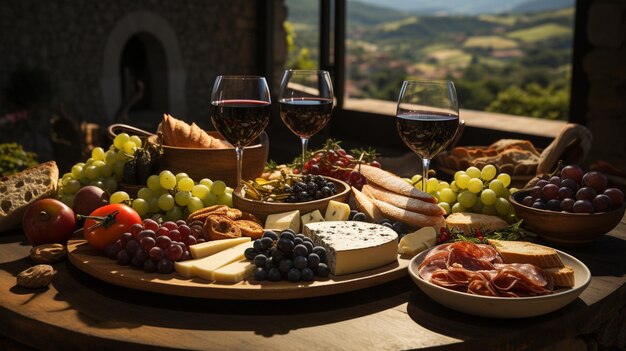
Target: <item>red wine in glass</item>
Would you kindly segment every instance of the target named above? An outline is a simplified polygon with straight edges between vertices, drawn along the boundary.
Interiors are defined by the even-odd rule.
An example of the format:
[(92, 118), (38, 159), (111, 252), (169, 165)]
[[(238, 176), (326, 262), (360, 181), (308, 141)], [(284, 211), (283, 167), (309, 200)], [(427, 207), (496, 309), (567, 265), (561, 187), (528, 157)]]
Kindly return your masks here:
[(398, 131), (401, 138), (410, 149), (422, 158), (432, 159), (432, 157), (444, 149), (453, 138), (456, 133), (459, 122), (459, 115), (431, 112), (406, 112), (398, 115), (396, 121)]
[(280, 115), (282, 120), (293, 133), (303, 138), (309, 138), (321, 130), (330, 120), (333, 108), (333, 100), (322, 98), (299, 98), (297, 99), (285, 99), (280, 101)]
[(234, 145), (249, 145), (266, 127), (270, 118), (270, 113), (271, 105), (268, 101), (250, 100), (224, 100), (211, 103), (211, 120), (215, 127), (226, 140)]

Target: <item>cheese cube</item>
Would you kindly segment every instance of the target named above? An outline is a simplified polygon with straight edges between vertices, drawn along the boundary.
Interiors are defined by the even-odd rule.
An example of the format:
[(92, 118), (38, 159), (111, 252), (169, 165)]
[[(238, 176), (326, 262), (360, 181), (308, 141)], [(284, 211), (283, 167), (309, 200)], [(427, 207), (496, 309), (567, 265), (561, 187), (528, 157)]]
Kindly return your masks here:
[(226, 239), (219, 240), (215, 240), (197, 244), (190, 246), (189, 250), (193, 258), (203, 258), (221, 251), (234, 246), (250, 241), (252, 239), (249, 237), (242, 237), (238, 238)]
[(432, 227), (424, 227), (414, 232), (407, 234), (400, 239), (398, 246), (398, 253), (409, 256), (415, 256), (420, 252), (434, 246), (436, 243), (436, 230)]
[(301, 211), (297, 210), (287, 212), (275, 214), (271, 214), (267, 216), (265, 224), (265, 229), (272, 230), (279, 230), (291, 229), (295, 232), (298, 233), (300, 229), (300, 212)]
[(255, 267), (254, 263), (244, 258), (243, 260), (240, 260), (221, 267), (217, 269), (213, 272), (213, 279), (218, 282), (229, 283), (236, 283), (242, 280), (252, 273)]
[(199, 277), (208, 280), (213, 280), (213, 273), (216, 269), (233, 262), (240, 260), (244, 258), (244, 252), (248, 247), (252, 247), (252, 242), (250, 241), (234, 246), (209, 256), (202, 258), (175, 263), (175, 269), (177, 273), (185, 277)]
[(350, 207), (348, 204), (335, 201), (331, 200), (328, 205), (324, 217), (325, 221), (343, 221), (348, 220), (350, 212)]
[(301, 224), (304, 229), (305, 224), (312, 223), (321, 222), (325, 221), (319, 210), (315, 210), (315, 211), (310, 212), (301, 216)]

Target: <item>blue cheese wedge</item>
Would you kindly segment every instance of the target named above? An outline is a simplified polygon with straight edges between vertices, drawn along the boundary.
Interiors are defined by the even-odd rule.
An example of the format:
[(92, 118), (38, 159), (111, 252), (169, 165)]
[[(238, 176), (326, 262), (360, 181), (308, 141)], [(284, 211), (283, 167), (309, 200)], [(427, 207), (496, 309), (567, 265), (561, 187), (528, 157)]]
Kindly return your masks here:
[(397, 261), (398, 234), (390, 228), (381, 225), (357, 221), (328, 221), (305, 224), (303, 232), (313, 240), (314, 244), (324, 247), (327, 251), (328, 265), (332, 275), (344, 275), (377, 268)]

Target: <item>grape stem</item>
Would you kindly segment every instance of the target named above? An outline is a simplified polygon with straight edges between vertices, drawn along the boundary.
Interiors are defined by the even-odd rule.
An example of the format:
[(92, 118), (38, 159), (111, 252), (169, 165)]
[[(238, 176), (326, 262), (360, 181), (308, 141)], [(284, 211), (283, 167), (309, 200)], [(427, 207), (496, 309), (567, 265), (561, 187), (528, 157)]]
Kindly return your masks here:
[[(88, 216), (77, 214), (78, 220), (88, 219), (92, 219), (98, 222), (87, 228), (87, 232), (92, 230), (100, 226), (104, 226), (106, 228), (115, 222), (115, 217), (119, 214), (119, 210), (115, 210), (114, 212), (105, 216)], [(77, 230), (72, 234), (77, 234), (84, 229), (82, 228)]]

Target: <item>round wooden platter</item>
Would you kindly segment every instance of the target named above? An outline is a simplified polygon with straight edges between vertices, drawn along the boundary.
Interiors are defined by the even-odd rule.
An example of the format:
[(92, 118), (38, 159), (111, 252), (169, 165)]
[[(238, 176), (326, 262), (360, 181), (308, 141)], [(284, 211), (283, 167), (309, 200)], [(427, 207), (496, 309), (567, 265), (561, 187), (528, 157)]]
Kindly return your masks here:
[(200, 298), (239, 300), (271, 300), (294, 299), (330, 295), (357, 290), (378, 285), (406, 276), (410, 259), (399, 257), (397, 262), (375, 269), (347, 275), (335, 276), (322, 280), (316, 280), (309, 282), (292, 283), (287, 281), (273, 282), (244, 281), (234, 284), (212, 282), (197, 278), (190, 279), (182, 277), (176, 273), (168, 274), (146, 273), (139, 269), (128, 266), (117, 265), (115, 261), (104, 256), (94, 249), (83, 240), (70, 240), (67, 245), (69, 261), (79, 269), (96, 278), (114, 285), (135, 289), (171, 295)]

